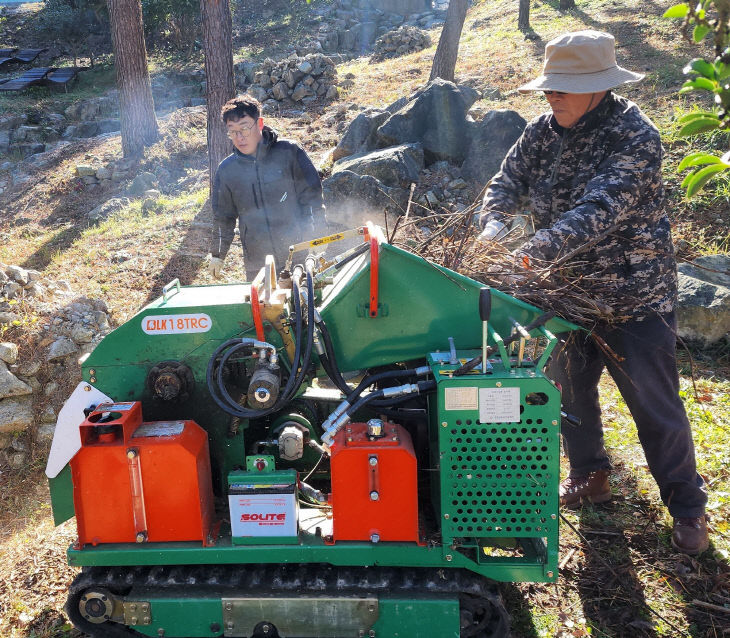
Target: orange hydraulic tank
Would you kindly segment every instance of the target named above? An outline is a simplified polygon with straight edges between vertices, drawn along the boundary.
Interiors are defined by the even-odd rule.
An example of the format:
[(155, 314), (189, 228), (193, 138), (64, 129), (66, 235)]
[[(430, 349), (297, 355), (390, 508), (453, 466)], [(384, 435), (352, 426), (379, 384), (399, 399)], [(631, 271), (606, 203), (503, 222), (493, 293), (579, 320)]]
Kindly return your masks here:
[(71, 462), (79, 545), (108, 543), (179, 541), (201, 541), (205, 544), (213, 543), (210, 537), (213, 514), (213, 497), (207, 433), (193, 421), (143, 422), (140, 402), (101, 404), (80, 426), (81, 448)]
[(417, 463), (410, 435), (403, 427), (385, 422), (383, 426), (383, 436), (378, 438), (368, 437), (368, 426), (364, 423), (351, 423), (335, 435), (331, 456), (333, 541), (418, 541)]

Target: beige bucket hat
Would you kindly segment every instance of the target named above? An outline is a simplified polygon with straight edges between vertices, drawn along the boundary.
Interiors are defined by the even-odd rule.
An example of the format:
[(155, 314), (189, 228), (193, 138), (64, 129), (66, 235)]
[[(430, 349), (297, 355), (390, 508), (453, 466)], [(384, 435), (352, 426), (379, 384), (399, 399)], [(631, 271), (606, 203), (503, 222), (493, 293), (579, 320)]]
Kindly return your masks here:
[(550, 41), (546, 47), (543, 71), (541, 75), (518, 89), (522, 94), (533, 91), (550, 90), (571, 93), (592, 93), (604, 91), (626, 83), (640, 81), (645, 76), (617, 66), (615, 54), (615, 38), (608, 33), (591, 30), (584, 30), (564, 34)]

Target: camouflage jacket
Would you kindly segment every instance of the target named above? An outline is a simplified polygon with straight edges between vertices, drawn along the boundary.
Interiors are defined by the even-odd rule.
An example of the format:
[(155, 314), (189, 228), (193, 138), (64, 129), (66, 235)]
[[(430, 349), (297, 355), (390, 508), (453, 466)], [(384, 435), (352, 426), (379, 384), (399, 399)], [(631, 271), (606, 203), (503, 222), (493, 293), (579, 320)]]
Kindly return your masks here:
[(661, 175), (662, 147), (657, 129), (635, 104), (609, 91), (600, 104), (569, 129), (562, 128), (549, 113), (541, 115), (528, 124), (522, 135), (509, 152), (486, 192), (483, 203), (482, 225), (494, 218), (505, 222), (505, 215), (521, 211), (526, 205), (532, 214), (537, 232), (520, 250), (535, 260), (555, 261), (580, 248), (584, 249), (571, 260), (571, 277), (581, 277), (580, 285), (590, 295), (610, 305), (616, 319), (642, 319), (655, 313), (668, 313), (674, 308), (677, 292), (677, 274), (669, 220), (663, 208), (664, 191)]

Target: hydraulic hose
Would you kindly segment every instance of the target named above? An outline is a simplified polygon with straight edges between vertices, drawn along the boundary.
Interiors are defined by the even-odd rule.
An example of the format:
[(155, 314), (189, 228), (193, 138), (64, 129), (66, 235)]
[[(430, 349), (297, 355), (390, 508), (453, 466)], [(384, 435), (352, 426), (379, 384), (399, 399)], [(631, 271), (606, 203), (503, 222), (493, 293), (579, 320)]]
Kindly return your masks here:
[[(297, 372), (301, 356), (302, 316), (298, 281), (293, 280), (293, 296), (295, 316), (295, 352), (286, 386), (273, 406), (263, 410), (258, 410), (241, 407), (230, 395), (225, 387), (223, 372), (226, 363), (232, 355), (244, 348), (251, 348), (251, 343), (240, 339), (232, 339), (225, 342), (215, 350), (209, 361), (206, 373), (206, 379), (210, 394), (216, 404), (227, 413), (240, 418), (260, 418), (268, 415), (278, 410), (290, 401), (297, 388), (294, 381), (301, 376)], [(217, 358), (224, 352), (225, 353), (215, 371)], [(313, 332), (313, 317), (307, 330)], [(311, 347), (308, 343), (308, 349), (311, 357)]]

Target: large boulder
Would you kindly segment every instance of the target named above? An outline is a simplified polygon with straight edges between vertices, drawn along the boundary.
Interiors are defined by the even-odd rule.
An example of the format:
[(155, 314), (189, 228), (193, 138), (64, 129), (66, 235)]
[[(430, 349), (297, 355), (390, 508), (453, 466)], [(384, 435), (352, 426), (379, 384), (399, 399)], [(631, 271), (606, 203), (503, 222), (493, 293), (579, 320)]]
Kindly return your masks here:
[(471, 128), (474, 124), (466, 119), (467, 112), (478, 96), (474, 90), (458, 86), (451, 82), (436, 78), (410, 97), (408, 103), (390, 117), (377, 131), (378, 146), (383, 147), (400, 144), (418, 142), (422, 144), (427, 165), (443, 159), (454, 163), (463, 163), (472, 133)]
[(430, 0), (371, 0), (370, 7), (384, 12), (402, 15), (408, 15), (416, 13), (421, 13), (431, 9), (431, 4)]
[(368, 153), (363, 153), (348, 157), (335, 162), (332, 170), (333, 174), (343, 170), (351, 171), (360, 175), (371, 175), (387, 186), (396, 187), (407, 187), (412, 183), (418, 181), (420, 171), (424, 165), (424, 152), (420, 144), (403, 144)]
[(526, 125), (526, 120), (516, 112), (509, 110), (494, 110), (487, 113), (479, 123), (462, 166), (462, 176), (480, 188), (490, 180), (499, 170), (501, 163), (509, 150), (522, 133)]
[(690, 264), (685, 263), (678, 266), (679, 278), (679, 297), (677, 309), (678, 333), (682, 338), (696, 340), (708, 345), (719, 341), (730, 334), (730, 257), (718, 254), (701, 257)]
[(323, 194), (327, 211), (328, 223), (332, 232), (361, 226), (369, 220), (383, 225), (386, 214), (389, 224), (405, 211), (408, 198), (408, 190), (395, 187), (389, 187), (371, 175), (361, 175), (349, 170), (341, 170), (323, 181)]
[(91, 210), (87, 215), (90, 221), (97, 222), (105, 220), (113, 214), (121, 210), (130, 204), (130, 199), (126, 197), (118, 197), (110, 199)]
[(33, 412), (32, 399), (31, 395), (24, 395), (0, 400), (0, 433), (23, 431), (32, 425), (33, 421)]
[(331, 154), (334, 162), (342, 158), (359, 153), (370, 151), (376, 148), (376, 135), (377, 129), (389, 117), (390, 113), (376, 109), (368, 109), (360, 114), (351, 122), (342, 138)]

